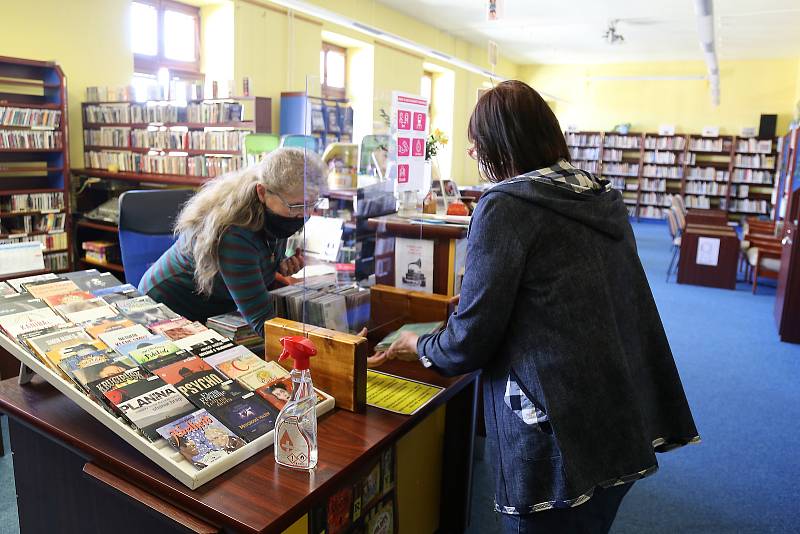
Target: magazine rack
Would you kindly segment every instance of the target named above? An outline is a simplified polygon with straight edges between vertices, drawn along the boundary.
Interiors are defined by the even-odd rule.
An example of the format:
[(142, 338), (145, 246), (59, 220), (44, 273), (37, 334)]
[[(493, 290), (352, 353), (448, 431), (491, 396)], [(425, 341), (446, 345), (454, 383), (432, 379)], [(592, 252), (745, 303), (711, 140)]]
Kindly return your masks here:
[[(0, 345), (21, 362), (23, 366), (44, 379), (100, 422), (179, 481), (191, 489), (195, 489), (270, 446), (274, 440), (274, 430), (262, 436), (223, 458), (202, 469), (197, 469), (177, 451), (164, 440), (153, 442), (148, 441), (121, 419), (114, 416), (79, 390), (76, 386), (53, 371), (2, 333), (0, 333)], [(317, 404), (317, 414), (321, 415), (333, 409), (335, 403), (334, 398), (326, 394), (325, 400)], [(27, 379), (20, 375), (20, 383), (23, 384), (30, 380), (30, 372), (26, 371)]]

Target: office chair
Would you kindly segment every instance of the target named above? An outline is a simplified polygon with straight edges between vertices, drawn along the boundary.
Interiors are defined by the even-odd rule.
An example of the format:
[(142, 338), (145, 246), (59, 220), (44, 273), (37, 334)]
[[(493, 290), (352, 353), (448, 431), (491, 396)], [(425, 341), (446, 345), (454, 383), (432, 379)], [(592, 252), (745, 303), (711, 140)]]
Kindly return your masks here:
[(119, 241), (126, 282), (137, 287), (144, 273), (174, 242), (173, 231), (174, 220), (182, 207), (194, 194), (194, 189), (170, 189), (168, 190), (137, 190), (124, 192), (119, 199)]

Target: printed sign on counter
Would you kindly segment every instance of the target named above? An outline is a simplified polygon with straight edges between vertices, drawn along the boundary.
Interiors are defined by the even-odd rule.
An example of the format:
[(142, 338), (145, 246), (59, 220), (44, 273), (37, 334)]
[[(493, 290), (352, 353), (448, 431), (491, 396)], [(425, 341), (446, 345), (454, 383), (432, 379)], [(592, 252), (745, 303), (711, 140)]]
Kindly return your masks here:
[(395, 239), (395, 287), (416, 291), (420, 291), (433, 294), (433, 266), (434, 244), (432, 240), (400, 238)]
[(395, 145), (394, 156), (398, 191), (420, 191), (424, 189), (425, 163), (425, 144), (427, 136), (428, 122), (428, 101), (420, 96), (394, 91), (392, 97), (392, 111), (395, 139)]
[(696, 263), (699, 265), (717, 266), (718, 262), (720, 246), (720, 238), (699, 237), (697, 246)]

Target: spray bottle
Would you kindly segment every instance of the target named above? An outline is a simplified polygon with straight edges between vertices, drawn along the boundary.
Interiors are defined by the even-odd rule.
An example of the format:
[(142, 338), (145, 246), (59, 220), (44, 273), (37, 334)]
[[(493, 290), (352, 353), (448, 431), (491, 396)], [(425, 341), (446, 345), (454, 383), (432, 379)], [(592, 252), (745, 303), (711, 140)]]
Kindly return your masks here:
[(309, 359), (317, 353), (316, 348), (311, 340), (301, 336), (290, 336), (279, 339), (283, 349), (278, 361), (293, 357), (294, 364), (291, 374), (293, 386), (291, 397), (277, 417), (275, 428), (275, 443), (274, 447), (275, 461), (279, 464), (291, 468), (309, 470), (316, 466), (318, 457), (316, 403), (316, 394), (313, 387), (309, 365)]

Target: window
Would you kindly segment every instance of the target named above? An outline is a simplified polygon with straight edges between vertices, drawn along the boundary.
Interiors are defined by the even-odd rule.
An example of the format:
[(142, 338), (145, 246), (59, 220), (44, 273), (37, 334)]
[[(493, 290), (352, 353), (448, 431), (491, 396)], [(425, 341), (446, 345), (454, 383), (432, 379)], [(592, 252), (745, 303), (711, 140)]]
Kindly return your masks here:
[(320, 55), (320, 72), (321, 96), (324, 98), (339, 98), (344, 99), (346, 96), (346, 49), (324, 42)]
[(157, 76), (160, 69), (165, 68), (181, 78), (196, 79), (200, 78), (200, 23), (199, 8), (168, 0), (138, 0), (131, 3), (131, 30), (135, 72), (139, 75)]
[(431, 112), (433, 100), (433, 91), (434, 77), (433, 73), (425, 70), (421, 78), (420, 95), (428, 101), (429, 113)]

